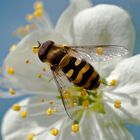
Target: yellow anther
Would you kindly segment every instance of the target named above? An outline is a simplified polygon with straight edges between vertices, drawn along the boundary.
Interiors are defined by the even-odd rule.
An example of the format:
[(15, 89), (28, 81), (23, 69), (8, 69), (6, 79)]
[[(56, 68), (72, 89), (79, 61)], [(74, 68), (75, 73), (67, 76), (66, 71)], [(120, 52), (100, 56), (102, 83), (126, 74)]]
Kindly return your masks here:
[(8, 67), (8, 73), (9, 75), (13, 75), (15, 73), (14, 68), (10, 67), (9, 69)]
[(47, 115), (50, 116), (51, 116), (53, 112), (51, 108), (48, 108), (46, 111)]
[(24, 118), (28, 117), (27, 116), (27, 112), (26, 111), (22, 111), (21, 113), (21, 117)]
[(89, 101), (88, 100), (84, 100), (82, 103), (82, 105), (85, 109), (86, 108), (89, 106)]
[(25, 63), (27, 64), (31, 61), (28, 60), (26, 60)]
[(44, 71), (45, 73), (46, 69), (45, 66), (44, 68), (43, 66), (42, 71)]
[(53, 128), (51, 131), (51, 133), (53, 136), (57, 136), (59, 134), (59, 130), (57, 128)]
[(54, 103), (53, 99), (52, 101), (51, 99), (49, 102), (50, 105), (53, 105)]
[(37, 9), (42, 9), (43, 7), (43, 3), (40, 1), (36, 2), (35, 1), (34, 8)]
[(114, 107), (119, 109), (120, 107), (121, 109), (121, 104), (122, 104), (121, 100), (117, 99), (116, 101), (115, 99), (114, 106)]
[(33, 54), (34, 53), (38, 53), (39, 48), (37, 46), (33, 46), (32, 49)]
[(33, 15), (32, 14), (28, 14), (26, 17), (27, 20), (30, 21), (33, 19)]
[(117, 82), (117, 80), (113, 79), (112, 80), (110, 83), (111, 86), (116, 86)]
[(20, 111), (21, 107), (19, 104), (14, 104), (12, 107), (13, 110), (16, 111)]
[(36, 134), (32, 133), (28, 135), (27, 140), (33, 140), (35, 136), (35, 135)]
[(38, 78), (43, 78), (43, 76), (40, 72), (40, 74), (38, 74)]
[(104, 53), (104, 49), (101, 47), (97, 47), (96, 50), (96, 54), (99, 55), (103, 55)]
[(9, 88), (9, 93), (13, 95), (17, 94), (16, 93), (14, 89), (13, 88)]
[(41, 98), (41, 102), (45, 102), (45, 98)]
[(66, 99), (70, 98), (70, 93), (66, 90), (64, 90), (63, 93), (63, 98)]
[(82, 89), (81, 94), (83, 97), (86, 96), (87, 96), (87, 92), (86, 89)]
[(16, 49), (16, 45), (14, 44), (10, 47), (9, 51), (12, 52)]
[(77, 124), (73, 124), (71, 128), (71, 131), (75, 133), (79, 131), (79, 125)]
[(28, 33), (30, 29), (30, 27), (31, 26), (27, 25), (26, 24), (25, 29)]
[(54, 107), (53, 112), (58, 112), (58, 110), (59, 109), (55, 108)]
[(34, 13), (34, 15), (36, 18), (40, 18), (43, 14), (43, 10), (41, 9), (37, 9)]
[(24, 31), (23, 27), (18, 27), (20, 28), (16, 31), (20, 34), (22, 34)]

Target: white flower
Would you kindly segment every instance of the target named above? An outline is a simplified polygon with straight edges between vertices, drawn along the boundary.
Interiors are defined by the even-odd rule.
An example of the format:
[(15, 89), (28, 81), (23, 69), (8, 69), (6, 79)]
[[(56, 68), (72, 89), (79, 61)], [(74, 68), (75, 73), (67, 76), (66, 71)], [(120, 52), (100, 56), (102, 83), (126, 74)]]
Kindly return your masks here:
[[(135, 56), (121, 61), (123, 58), (113, 60), (110, 62), (102, 63), (100, 69), (98, 69), (97, 64), (92, 64), (99, 70), (101, 75), (105, 76), (109, 75), (107, 78), (108, 83), (112, 83), (112, 86), (102, 86), (103, 96), (100, 101), (103, 102), (98, 104), (96, 108), (99, 111), (89, 111), (90, 115), (85, 111), (79, 124), (80, 128), (79, 132), (74, 134), (71, 130), (72, 121), (64, 113), (62, 106), (56, 98), (58, 94), (54, 81), (48, 82), (51, 74), (48, 66), (40, 62), (36, 54), (32, 53), (32, 47), (38, 41), (42, 42), (50, 39), (63, 44), (76, 44), (80, 45), (89, 44), (114, 44), (126, 46), (132, 55), (135, 39), (135, 34), (133, 25), (129, 16), (125, 11), (118, 7), (113, 5), (101, 5), (90, 8), (91, 3), (87, 0), (72, 0), (69, 7), (63, 13), (54, 29), (51, 28), (50, 20), (46, 19), (48, 24), (47, 32), (43, 25), (36, 31), (28, 35), (18, 44), (16, 49), (9, 53), (4, 63), (3, 71), (5, 76), (14, 85), (12, 88), (22, 89), (23, 92), (27, 91), (35, 95), (24, 100), (15, 106), (14, 105), (14, 110), (21, 110), (22, 113), (16, 112), (11, 109), (7, 112), (3, 121), (2, 131), (3, 139), (6, 140), (23, 140), (27, 139), (27, 135), (30, 134), (27, 140), (56, 140), (74, 139), (77, 140), (94, 140), (92, 139), (101, 140), (134, 140), (132, 136), (124, 126), (125, 123), (130, 123), (139, 124), (140, 120), (139, 116), (140, 100), (139, 94), (140, 86), (140, 69), (139, 65), (140, 55)], [(55, 112), (52, 116), (52, 110), (48, 108), (51, 106), (60, 108), (60, 112)], [(60, 130), (57, 137), (53, 136), (57, 134), (57, 130)], [(51, 133), (52, 128), (56, 128), (56, 130)], [(78, 130), (78, 126), (76, 126), (74, 131)], [(116, 66), (116, 65), (120, 60), (121, 62)], [(100, 113), (104, 111), (106, 113)], [(52, 99), (55, 103), (53, 104)]]

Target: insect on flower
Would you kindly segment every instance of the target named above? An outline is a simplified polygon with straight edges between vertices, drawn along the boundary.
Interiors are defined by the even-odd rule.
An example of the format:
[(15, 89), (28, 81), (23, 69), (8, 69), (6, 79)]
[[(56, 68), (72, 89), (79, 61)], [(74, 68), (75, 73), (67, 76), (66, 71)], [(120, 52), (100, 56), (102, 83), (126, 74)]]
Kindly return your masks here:
[(126, 55), (129, 52), (124, 47), (115, 45), (98, 45), (76, 46), (71, 46), (55, 44), (53, 41), (45, 41), (47, 42), (41, 44), (39, 41), (38, 52), (38, 56), (41, 61), (48, 64), (49, 65), (52, 72), (53, 77), (57, 85), (65, 110), (68, 115), (72, 120), (77, 121), (81, 118), (81, 114), (85, 108), (92, 108), (94, 106), (95, 100), (98, 96), (98, 89), (101, 84), (105, 84), (99, 74), (89, 62), (97, 62), (110, 60), (115, 57), (122, 56)]

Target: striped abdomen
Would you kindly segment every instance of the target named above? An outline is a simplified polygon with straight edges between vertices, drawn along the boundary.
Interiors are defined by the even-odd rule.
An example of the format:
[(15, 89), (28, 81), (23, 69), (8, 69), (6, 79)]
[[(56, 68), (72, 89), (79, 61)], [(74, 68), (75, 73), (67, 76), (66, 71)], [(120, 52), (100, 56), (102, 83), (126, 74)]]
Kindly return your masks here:
[(63, 71), (66, 75), (70, 81), (71, 81), (76, 85), (80, 87), (82, 87), (86, 89), (90, 89), (89, 90), (98, 88), (100, 84), (100, 77), (99, 75), (90, 64), (83, 60), (80, 60), (74, 57), (71, 57), (70, 61), (69, 62), (66, 66), (64, 66), (62, 70), (63, 70)]

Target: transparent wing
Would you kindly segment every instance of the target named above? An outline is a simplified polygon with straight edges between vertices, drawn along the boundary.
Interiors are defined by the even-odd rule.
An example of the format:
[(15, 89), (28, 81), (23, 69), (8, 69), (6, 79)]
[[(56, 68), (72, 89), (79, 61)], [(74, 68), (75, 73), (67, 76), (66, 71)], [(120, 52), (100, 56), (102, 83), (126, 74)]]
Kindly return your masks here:
[(70, 88), (74, 86), (67, 78), (64, 74), (63, 71), (59, 70), (60, 71), (53, 71), (52, 69), (52, 73), (57, 86), (59, 91), (60, 95), (61, 98), (66, 112), (70, 119), (74, 120), (75, 121), (77, 120), (80, 114), (78, 114), (79, 107), (75, 105), (78, 105), (78, 101), (76, 96), (79, 95), (75, 92), (71, 92)]
[(86, 46), (69, 46), (71, 49), (71, 51), (77, 52), (77, 53), (79, 56), (80, 57), (83, 59), (95, 61), (107, 61), (117, 57), (124, 56), (128, 54), (129, 53), (127, 49), (123, 46), (111, 45), (86, 45), (88, 46), (84, 45)]

